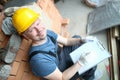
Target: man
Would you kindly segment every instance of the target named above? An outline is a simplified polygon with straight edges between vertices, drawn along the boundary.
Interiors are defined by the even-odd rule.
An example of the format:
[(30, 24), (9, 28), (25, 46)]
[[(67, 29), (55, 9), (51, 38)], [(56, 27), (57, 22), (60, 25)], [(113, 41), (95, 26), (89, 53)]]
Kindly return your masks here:
[[(79, 76), (77, 72), (80, 68), (83, 64), (84, 66), (84, 61), (78, 60), (74, 65), (69, 55), (69, 53), (76, 49), (76, 48), (80, 46), (83, 41), (82, 42), (81, 38), (65, 38), (61, 36), (50, 30), (47, 30), (46, 27), (42, 21), (41, 17), (40, 19), (40, 14), (39, 14), (28, 8), (21, 8), (17, 10), (16, 10), (12, 17), (12, 22), (18, 33), (26, 38), (28, 38), (32, 40), (32, 45), (30, 51), (30, 65), (33, 72), (36, 76), (39, 76), (45, 78), (43, 79), (56, 80), (74, 80), (78, 78)], [(82, 75), (80, 76), (87, 79), (84, 80), (93, 80), (94, 74), (95, 69), (92, 69)], [(57, 43), (59, 43), (63, 45), (64, 46), (60, 53), (58, 53), (58, 47)], [(82, 59), (84, 59), (85, 60), (83, 56)]]

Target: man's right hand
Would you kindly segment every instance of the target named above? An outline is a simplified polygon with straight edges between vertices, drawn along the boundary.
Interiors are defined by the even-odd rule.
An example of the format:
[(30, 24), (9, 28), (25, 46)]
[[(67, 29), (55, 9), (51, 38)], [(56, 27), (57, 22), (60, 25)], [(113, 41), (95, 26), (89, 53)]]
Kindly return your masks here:
[(92, 41), (96, 40), (96, 37), (90, 36), (86, 36), (88, 37), (82, 38), (82, 42), (84, 43), (88, 42), (92, 42)]
[(88, 53), (82, 53), (80, 56), (80, 57), (78, 61), (81, 66), (85, 66), (83, 65), (87, 64), (86, 56), (89, 55), (90, 52), (86, 52)]

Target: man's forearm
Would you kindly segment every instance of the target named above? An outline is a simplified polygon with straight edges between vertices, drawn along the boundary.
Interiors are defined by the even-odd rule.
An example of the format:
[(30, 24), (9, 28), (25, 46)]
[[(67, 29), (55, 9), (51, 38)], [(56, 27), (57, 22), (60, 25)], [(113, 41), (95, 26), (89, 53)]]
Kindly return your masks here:
[(72, 66), (65, 70), (62, 75), (63, 77), (63, 79), (61, 80), (70, 80), (76, 73), (80, 68), (81, 66), (78, 62), (76, 63)]
[(68, 38), (67, 40), (67, 44), (65, 45), (70, 46), (75, 45), (78, 44), (79, 44), (83, 41), (79, 38)]

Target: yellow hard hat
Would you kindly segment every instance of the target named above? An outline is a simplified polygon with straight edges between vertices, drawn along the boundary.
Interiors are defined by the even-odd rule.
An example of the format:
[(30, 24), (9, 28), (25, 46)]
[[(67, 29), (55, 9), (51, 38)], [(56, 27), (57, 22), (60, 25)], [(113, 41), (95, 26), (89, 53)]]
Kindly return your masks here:
[(19, 9), (15, 11), (12, 17), (12, 22), (14, 27), (15, 27), (19, 34), (20, 34), (29, 28), (35, 21), (36, 20), (37, 20), (40, 15), (40, 14), (37, 13), (29, 8), (19, 8)]

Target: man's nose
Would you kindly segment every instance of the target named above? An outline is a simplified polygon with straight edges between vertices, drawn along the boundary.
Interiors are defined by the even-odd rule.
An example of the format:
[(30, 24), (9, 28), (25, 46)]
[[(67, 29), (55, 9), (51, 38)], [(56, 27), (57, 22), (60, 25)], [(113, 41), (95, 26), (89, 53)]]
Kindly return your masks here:
[(39, 32), (40, 32), (40, 28), (39, 27), (35, 27), (36, 31)]

